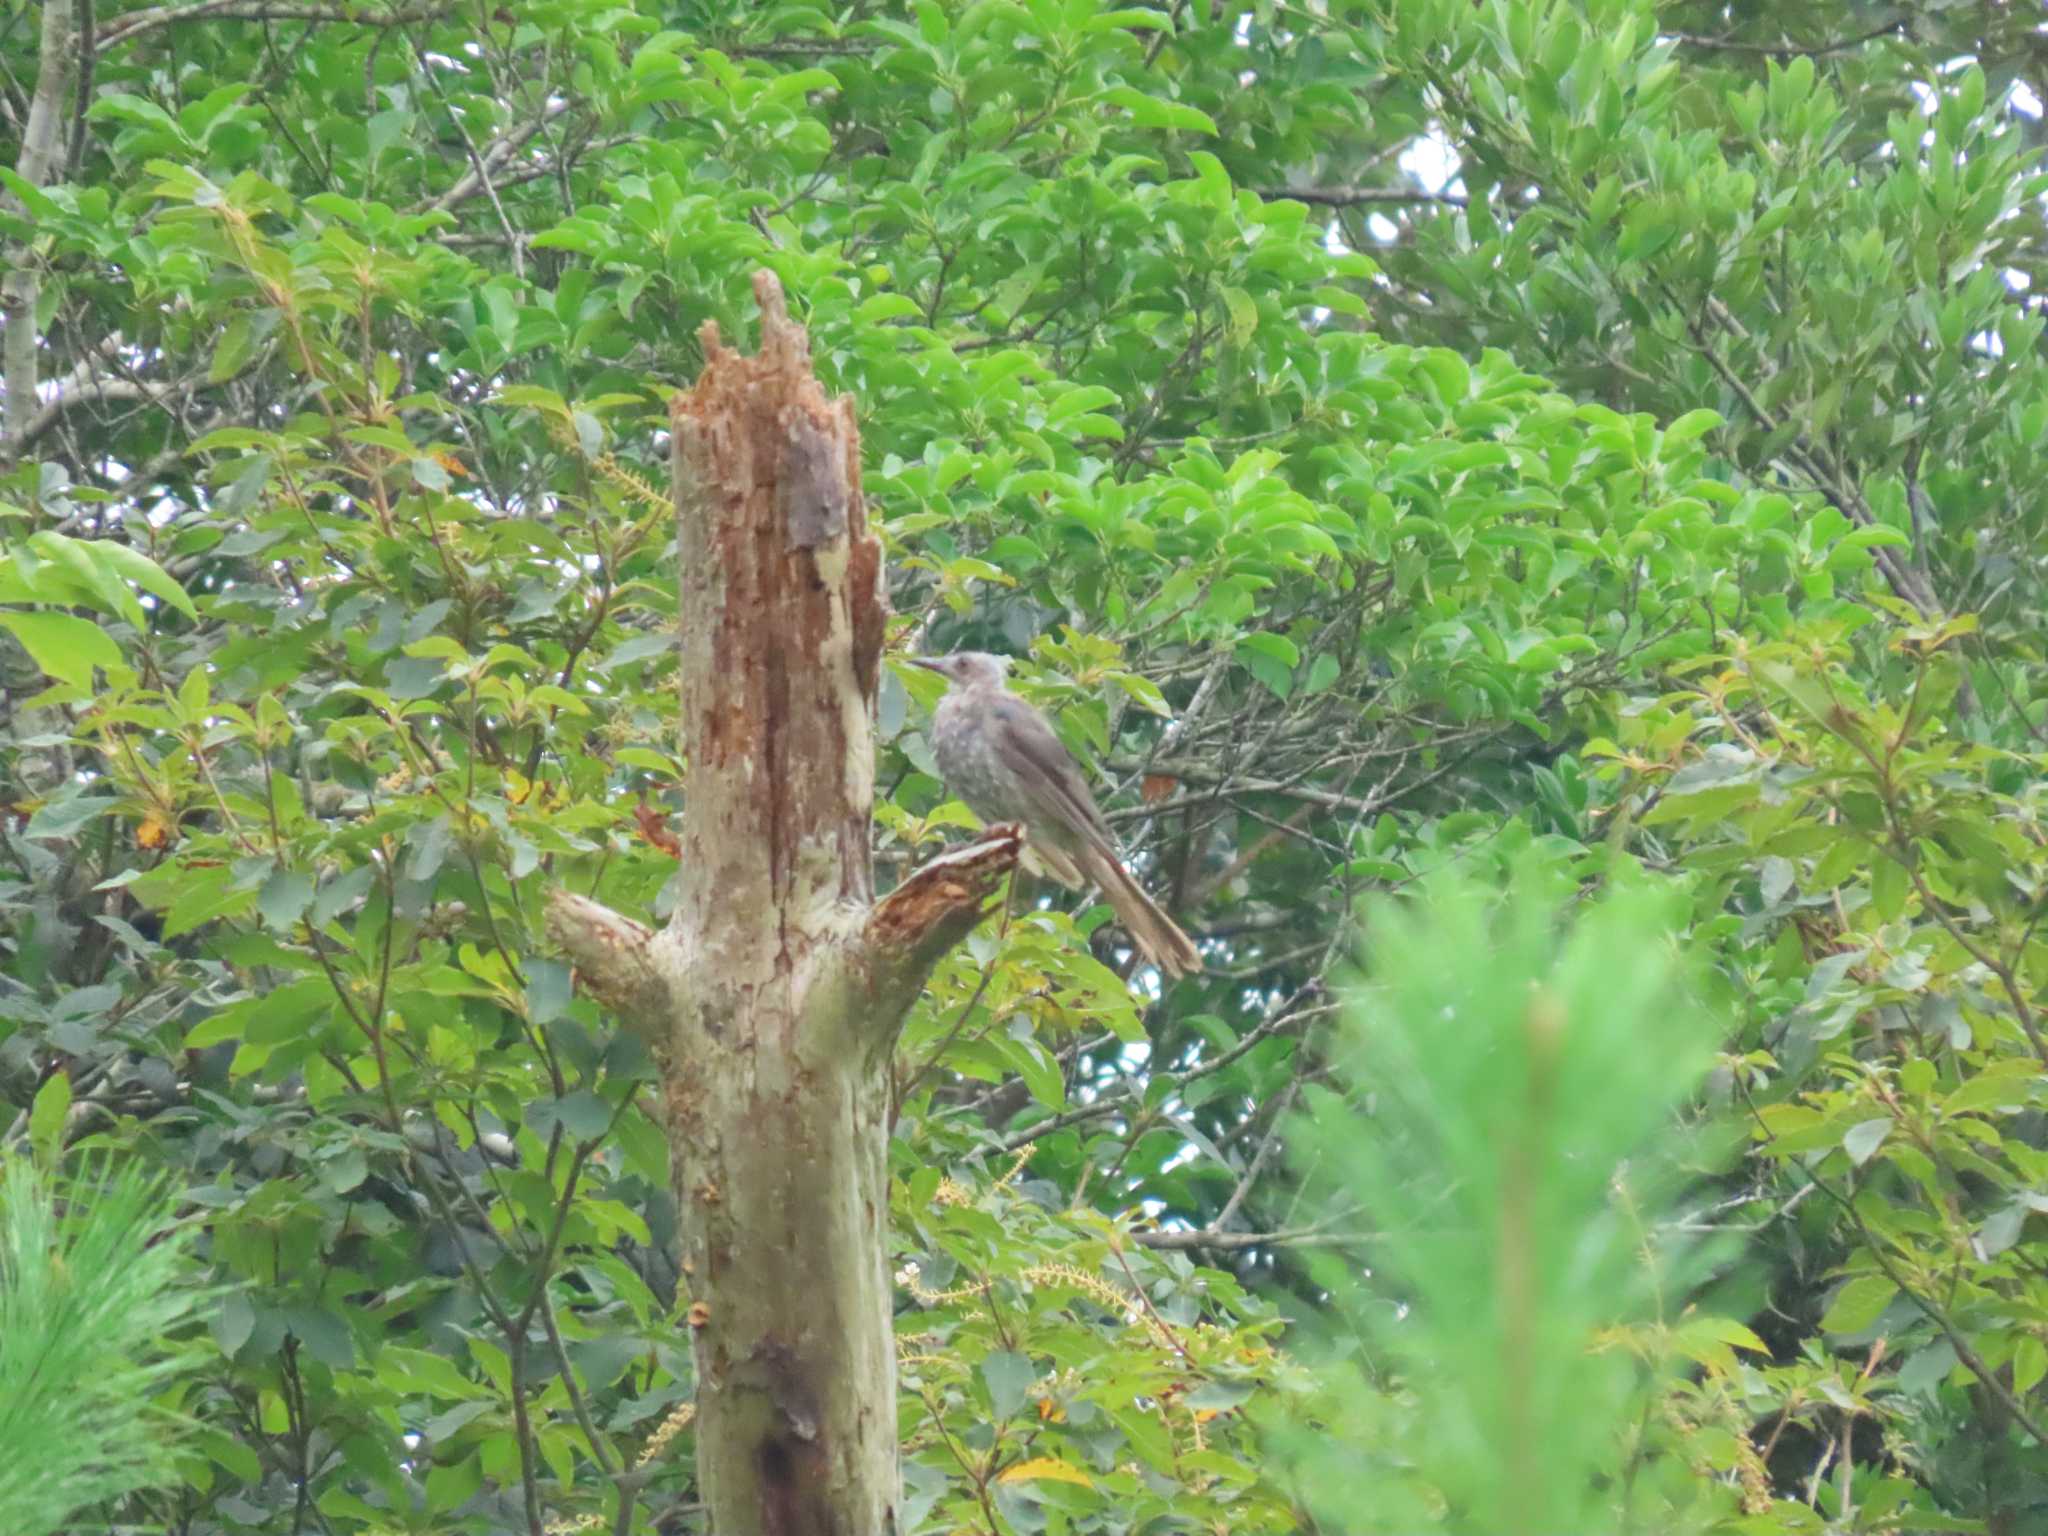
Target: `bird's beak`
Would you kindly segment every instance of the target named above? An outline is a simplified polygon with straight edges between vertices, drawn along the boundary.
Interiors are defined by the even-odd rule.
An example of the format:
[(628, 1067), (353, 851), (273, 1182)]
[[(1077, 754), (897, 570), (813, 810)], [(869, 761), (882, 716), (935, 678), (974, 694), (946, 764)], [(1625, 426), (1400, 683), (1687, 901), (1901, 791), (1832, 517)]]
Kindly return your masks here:
[(936, 660), (920, 657), (909, 657), (905, 658), (910, 664), (923, 669), (943, 674), (945, 669), (942, 663)]

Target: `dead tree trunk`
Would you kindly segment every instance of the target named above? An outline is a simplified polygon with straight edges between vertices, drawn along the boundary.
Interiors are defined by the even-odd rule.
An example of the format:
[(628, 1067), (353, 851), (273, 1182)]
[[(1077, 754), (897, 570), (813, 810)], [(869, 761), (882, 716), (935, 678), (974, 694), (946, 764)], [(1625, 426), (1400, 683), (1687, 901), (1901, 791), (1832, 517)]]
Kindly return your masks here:
[(886, 1269), (888, 1064), (900, 1022), (936, 959), (968, 930), (1018, 851), (1015, 836), (1001, 833), (929, 865), (877, 906), (871, 876), (872, 718), (886, 613), (879, 542), (867, 527), (850, 402), (827, 400), (811, 375), (807, 334), (788, 319), (778, 283), (765, 272), (754, 280), (764, 322), (759, 356), (734, 353), (706, 326), (703, 375), (672, 407), (680, 561), (681, 751), (690, 766), (681, 828), (681, 898), (667, 929), (654, 933), (585, 899), (558, 893), (549, 917), (583, 984), (651, 1043), (662, 1077), (697, 1372), (698, 1482), (719, 1536), (883, 1536), (895, 1530), (899, 1483), (891, 1297)]

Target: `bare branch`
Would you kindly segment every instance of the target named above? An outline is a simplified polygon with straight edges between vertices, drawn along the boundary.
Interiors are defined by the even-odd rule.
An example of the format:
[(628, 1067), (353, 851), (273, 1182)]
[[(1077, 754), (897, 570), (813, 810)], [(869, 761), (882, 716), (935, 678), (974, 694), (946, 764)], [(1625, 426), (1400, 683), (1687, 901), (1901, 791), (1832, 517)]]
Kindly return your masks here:
[[(45, 187), (67, 149), (60, 127), (80, 69), (81, 13), (86, 0), (48, 0), (43, 10), (37, 82), (30, 105), (15, 173), (32, 188)], [(25, 443), (37, 400), (38, 338), (36, 323), (40, 284), (36, 255), (19, 245), (7, 253), (7, 272), (0, 284), (0, 316), (4, 316), (4, 354), (0, 354), (0, 383), (5, 389), (4, 421), (0, 421), (0, 465), (12, 465)], [(9, 206), (21, 206), (11, 194), (4, 201)]]
[(461, 112), (451, 103), (436, 71), (428, 70), (426, 76), (463, 143), (471, 165), (471, 174), (479, 181), (487, 194), (507, 241), (515, 277), (522, 283), (526, 280), (525, 247), (507, 214), (491, 177), (489, 164), (478, 149)]
[(521, 127), (509, 130), (492, 141), (473, 161), (472, 168), (445, 192), (421, 205), (416, 212), (446, 211), (492, 186), (490, 178), (497, 168), (539, 134), (549, 123), (571, 110), (575, 102), (565, 97), (549, 101), (535, 120)]
[(1314, 206), (1335, 207), (1425, 205), (1464, 207), (1468, 201), (1466, 195), (1401, 188), (1254, 188), (1257, 196), (1270, 201), (1291, 200)]
[(1909, 18), (1901, 17), (1846, 38), (1807, 44), (1791, 42), (1763, 43), (1682, 33), (1663, 34), (1680, 45), (1699, 49), (1753, 54), (1777, 58), (1806, 57), (1822, 57), (1853, 51), (1872, 41), (1891, 35), (1909, 35)]
[(670, 991), (655, 964), (651, 952), (652, 930), (589, 898), (558, 889), (550, 894), (547, 909), (548, 932), (576, 964), (578, 980), (593, 997), (619, 1017), (622, 1023), (651, 1043), (667, 1043), (666, 1012)]
[(190, 4), (157, 6), (125, 16), (97, 40), (96, 55), (145, 33), (174, 24), (206, 18), (242, 20), (330, 22), (376, 27), (399, 27), (443, 18), (457, 10), (454, 3), (414, 5), (384, 12), (347, 5), (265, 3), (261, 0), (197, 0)]
[(171, 391), (128, 380), (99, 378), (89, 380), (86, 385), (57, 391), (39, 407), (24, 431), (19, 446), (25, 448), (53, 426), (62, 415), (73, 406), (94, 402), (149, 401), (163, 399)]
[(1240, 1251), (1255, 1248), (1288, 1246), (1292, 1247), (1339, 1246), (1365, 1241), (1368, 1234), (1346, 1234), (1322, 1232), (1312, 1228), (1260, 1233), (1222, 1232), (1211, 1230), (1179, 1229), (1132, 1233), (1129, 1239), (1138, 1246), (1157, 1251), (1188, 1251), (1199, 1250)]
[[(1878, 519), (1855, 485), (1827, 473), (1823, 459), (1804, 433), (1795, 431), (1781, 453), (1782, 460), (1860, 528), (1875, 525)], [(1742, 403), (1752, 418), (1770, 434), (1780, 432), (1780, 422), (1714, 347), (1701, 321), (1689, 318), (1687, 326), (1700, 355)], [(1942, 609), (1937, 597), (1917, 570), (1900, 562), (1894, 549), (1878, 546), (1869, 552), (1893, 593), (1929, 617)], [(1746, 342), (1750, 336), (1739, 320), (1718, 299), (1709, 299), (1706, 311), (1725, 331)]]

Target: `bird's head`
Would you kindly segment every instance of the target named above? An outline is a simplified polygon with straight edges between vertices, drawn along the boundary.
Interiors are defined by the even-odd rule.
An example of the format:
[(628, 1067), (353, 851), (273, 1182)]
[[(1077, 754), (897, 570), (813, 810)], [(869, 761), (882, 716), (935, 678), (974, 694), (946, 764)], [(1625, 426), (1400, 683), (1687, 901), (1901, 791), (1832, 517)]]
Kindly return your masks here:
[(944, 676), (956, 688), (983, 687), (1002, 687), (1011, 659), (997, 654), (969, 651), (942, 656), (909, 658), (913, 664)]

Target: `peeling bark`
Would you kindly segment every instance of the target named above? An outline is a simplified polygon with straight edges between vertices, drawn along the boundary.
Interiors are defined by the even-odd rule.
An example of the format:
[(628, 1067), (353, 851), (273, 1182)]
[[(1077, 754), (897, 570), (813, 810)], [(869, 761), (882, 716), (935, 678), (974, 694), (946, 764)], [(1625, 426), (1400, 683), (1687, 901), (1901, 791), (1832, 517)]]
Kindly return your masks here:
[(931, 859), (871, 910), (864, 935), (869, 958), (870, 1023), (886, 1036), (884, 1044), (892, 1045), (897, 1027), (938, 960), (969, 933), (982, 916), (985, 898), (1020, 861), (1023, 849), (1023, 830), (1015, 825), (990, 828), (982, 838)]
[(667, 986), (650, 956), (654, 931), (587, 898), (557, 890), (550, 895), (547, 912), (548, 931), (577, 964), (576, 979), (601, 1004), (620, 1017), (623, 1023), (647, 1037), (650, 1045), (665, 1044), (665, 1032), (659, 1028), (669, 1001)]
[(787, 317), (779, 284), (765, 272), (754, 279), (764, 327), (758, 356), (736, 354), (707, 325), (703, 376), (671, 405), (680, 561), (681, 752), (690, 765), (681, 824), (679, 903), (667, 928), (654, 933), (584, 898), (558, 894), (548, 920), (587, 989), (650, 1043), (661, 1071), (698, 1375), (697, 1457), (700, 1486), (720, 1536), (883, 1536), (895, 1530), (899, 1483), (891, 1296), (886, 1272), (888, 1065), (901, 1020), (939, 956), (971, 928), (1019, 849), (1014, 828), (933, 862), (877, 906), (869, 855), (873, 786), (872, 720), (886, 613), (879, 542), (867, 527), (851, 402), (827, 399), (811, 375), (807, 334)]

